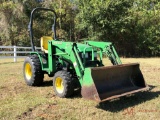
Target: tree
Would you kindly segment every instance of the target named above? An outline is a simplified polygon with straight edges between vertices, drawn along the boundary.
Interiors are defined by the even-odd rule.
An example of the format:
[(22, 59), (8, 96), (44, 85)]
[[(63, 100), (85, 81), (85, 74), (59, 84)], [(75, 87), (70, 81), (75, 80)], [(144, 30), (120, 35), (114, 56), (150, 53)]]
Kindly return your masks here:
[(2, 2), (0, 6), (0, 36), (2, 43), (2, 44), (7, 45), (17, 45), (19, 41), (25, 40), (26, 39), (26, 35), (27, 29), (24, 28), (26, 28), (25, 23), (26, 25), (26, 17), (23, 13), (23, 5), (20, 3), (15, 3), (12, 1), (5, 1), (7, 2)]
[(136, 34), (137, 41), (136, 48), (135, 50), (139, 53), (140, 52), (144, 55), (150, 56), (149, 55), (155, 56), (156, 55), (160, 55), (159, 51), (160, 51), (160, 15), (160, 2), (157, 0), (147, 1), (149, 0), (138, 1), (140, 0), (135, 0), (131, 9), (130, 10), (130, 14), (131, 18), (132, 18), (130, 22), (133, 27), (134, 27), (134, 31)]
[(75, 32), (75, 28), (74, 30), (75, 26), (74, 23), (75, 17), (77, 12), (75, 4), (69, 0), (52, 0), (50, 1), (45, 1), (43, 4), (44, 7), (50, 8), (55, 10), (57, 14), (57, 19), (58, 17), (57, 21), (58, 25), (57, 23), (57, 35), (61, 38), (65, 38), (67, 40), (74, 41), (76, 39)]
[[(132, 56), (159, 56), (160, 54), (160, 4), (159, 0), (129, 0), (91, 0), (87, 1), (83, 0), (23, 0), (15, 0), (11, 1), (5, 0), (0, 0), (0, 45), (30, 45), (29, 36), (27, 27), (29, 22), (30, 14), (33, 8), (38, 7), (44, 7), (54, 9), (56, 12), (58, 17), (57, 22), (57, 36), (66, 40), (73, 41), (77, 41), (80, 39), (89, 39), (101, 41), (110, 41), (114, 43), (118, 51), (121, 55), (129, 57)], [(36, 44), (34, 45), (38, 46), (40, 42), (40, 37), (46, 35), (51, 35), (53, 34), (51, 30), (52, 22), (52, 13), (38, 12), (34, 20), (34, 37)]]
[(89, 1), (77, 0), (78, 2), (79, 13), (77, 14), (76, 21), (78, 21), (76, 27), (86, 38), (91, 39), (103, 41), (110, 41), (114, 43), (118, 49), (119, 53), (124, 54), (124, 56), (135, 56), (148, 55), (146, 56), (153, 55), (159, 55), (160, 47), (159, 49), (160, 42), (159, 44), (160, 39), (159, 36), (160, 15), (159, 17), (160, 8), (159, 10), (160, 3), (158, 0), (154, 0), (150, 1), (146, 0), (140, 1), (142, 0), (130, 0), (132, 1), (124, 0), (91, 0)]

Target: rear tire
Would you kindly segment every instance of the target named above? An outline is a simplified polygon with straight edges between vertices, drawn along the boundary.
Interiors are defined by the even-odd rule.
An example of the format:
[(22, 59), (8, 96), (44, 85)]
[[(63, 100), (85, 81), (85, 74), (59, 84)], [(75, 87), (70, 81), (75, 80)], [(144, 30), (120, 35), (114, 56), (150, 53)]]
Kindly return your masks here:
[(62, 98), (66, 98), (71, 96), (72, 94), (73, 96), (74, 90), (74, 86), (72, 78), (70, 73), (64, 70), (63, 70), (56, 72), (53, 78), (53, 88), (55, 92), (56, 95)]
[(24, 62), (23, 69), (23, 73), (26, 84), (30, 86), (38, 86), (42, 85), (44, 76), (44, 74), (42, 70), (40, 61), (38, 56), (36, 55), (32, 55), (27, 57), (26, 57)]

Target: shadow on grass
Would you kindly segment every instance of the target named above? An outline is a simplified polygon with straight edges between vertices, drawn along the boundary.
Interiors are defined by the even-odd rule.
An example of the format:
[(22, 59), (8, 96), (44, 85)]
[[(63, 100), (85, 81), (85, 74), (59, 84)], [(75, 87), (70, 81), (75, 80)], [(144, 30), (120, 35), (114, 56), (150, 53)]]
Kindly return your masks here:
[[(81, 94), (81, 89), (80, 88), (76, 88), (74, 91), (73, 95), (70, 97), (69, 96), (70, 99), (77, 98), (81, 98), (82, 97)], [(49, 87), (53, 86), (53, 80), (52, 79), (47, 81), (46, 82), (45, 80), (41, 86), (36, 86), (39, 87)]]
[(130, 97), (126, 96), (120, 98), (120, 99), (112, 101), (106, 101), (98, 104), (96, 107), (100, 109), (112, 112), (118, 112), (125, 109), (129, 107), (133, 107), (138, 104), (140, 104), (147, 101), (155, 98), (159, 96), (160, 95), (160, 91), (154, 92), (151, 91), (152, 89), (156, 87), (157, 86), (149, 86), (150, 88), (150, 90), (148, 91), (137, 93), (132, 96), (128, 96)]
[(53, 80), (47, 80), (49, 81), (44, 81), (42, 85), (39, 87), (48, 87), (53, 86)]
[(74, 94), (73, 94), (72, 98), (82, 98), (81, 91), (81, 90), (82, 89), (78, 88), (74, 90)]
[[(73, 95), (72, 95), (66, 98), (71, 99), (78, 98), (82, 98), (81, 93), (81, 89), (80, 88), (76, 88), (74, 91)], [(41, 86), (38, 87), (48, 87), (53, 86), (53, 81), (51, 80), (47, 81), (44, 81), (43, 85)], [(52, 89), (53, 89), (53, 88), (52, 87)], [(58, 97), (58, 96), (57, 95), (57, 97)]]

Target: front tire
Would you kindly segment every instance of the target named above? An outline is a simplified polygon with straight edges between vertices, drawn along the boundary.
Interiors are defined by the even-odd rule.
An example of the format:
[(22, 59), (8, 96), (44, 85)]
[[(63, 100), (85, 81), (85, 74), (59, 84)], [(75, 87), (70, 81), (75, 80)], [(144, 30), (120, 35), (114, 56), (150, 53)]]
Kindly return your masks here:
[(64, 70), (63, 70), (56, 72), (53, 78), (53, 88), (57, 96), (58, 96), (62, 98), (66, 98), (71, 96), (74, 92), (74, 87), (72, 78), (70, 73)]
[(38, 86), (42, 85), (44, 76), (44, 74), (42, 70), (40, 61), (38, 56), (36, 55), (32, 55), (27, 57), (26, 57), (24, 62), (23, 69), (23, 73), (26, 84), (30, 86)]

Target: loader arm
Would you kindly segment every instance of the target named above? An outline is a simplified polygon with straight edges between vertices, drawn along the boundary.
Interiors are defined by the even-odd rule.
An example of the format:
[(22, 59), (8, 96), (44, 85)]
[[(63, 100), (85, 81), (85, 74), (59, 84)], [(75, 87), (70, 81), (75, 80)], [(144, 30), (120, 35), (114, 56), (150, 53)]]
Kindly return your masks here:
[(114, 65), (118, 65), (122, 64), (122, 63), (113, 45), (111, 42), (100, 42), (90, 41), (86, 41), (85, 44), (87, 44), (91, 46), (99, 48), (102, 52), (103, 53), (105, 53), (112, 63)]

